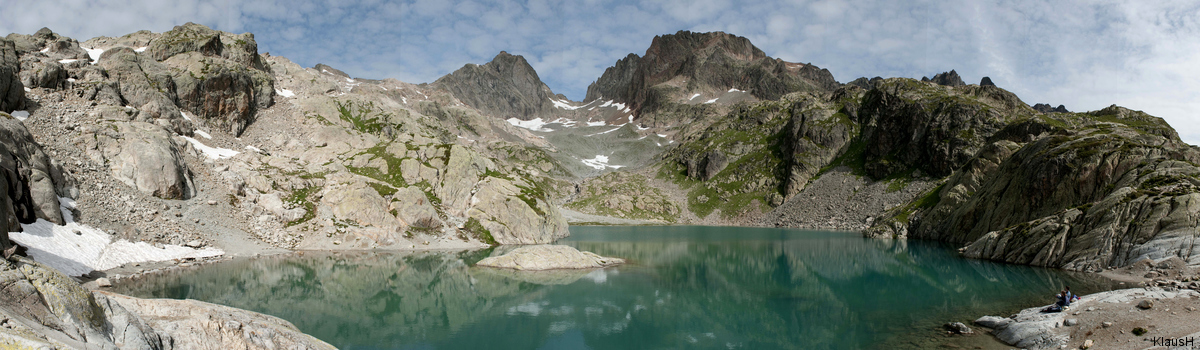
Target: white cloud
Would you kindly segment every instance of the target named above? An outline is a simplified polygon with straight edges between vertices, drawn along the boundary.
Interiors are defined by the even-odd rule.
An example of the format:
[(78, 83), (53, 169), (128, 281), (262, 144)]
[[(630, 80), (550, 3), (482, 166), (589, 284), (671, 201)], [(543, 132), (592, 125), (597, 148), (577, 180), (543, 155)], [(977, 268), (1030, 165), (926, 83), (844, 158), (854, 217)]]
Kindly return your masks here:
[(99, 35), (117, 36), (143, 29), (161, 32), (190, 20), (231, 32), (254, 32), (261, 49), (308, 66), (324, 62), (356, 76), (375, 78), (392, 77), (413, 83), (430, 82), (468, 63), (484, 64), (501, 50), (525, 56), (551, 88), (579, 100), (586, 89), (609, 65), (630, 53), (643, 54), (654, 36), (681, 30), (706, 31), (718, 30), (745, 36), (770, 56), (827, 67), (840, 82), (863, 76), (899, 76), (920, 78), (955, 68), (970, 84), (985, 76), (1031, 103), (1064, 104), (1072, 110), (1095, 110), (1114, 103), (1166, 118), (1190, 144), (1200, 143), (1200, 80), (1195, 79), (1200, 68), (1200, 2), (987, 1), (963, 2), (834, 1), (627, 0), (551, 1), (412, 0), (398, 3), (377, 1), (187, 0), (168, 2), (145, 0), (98, 1), (44, 0), (9, 3), (0, 14), (0, 32), (32, 33), (42, 27), (82, 40)]

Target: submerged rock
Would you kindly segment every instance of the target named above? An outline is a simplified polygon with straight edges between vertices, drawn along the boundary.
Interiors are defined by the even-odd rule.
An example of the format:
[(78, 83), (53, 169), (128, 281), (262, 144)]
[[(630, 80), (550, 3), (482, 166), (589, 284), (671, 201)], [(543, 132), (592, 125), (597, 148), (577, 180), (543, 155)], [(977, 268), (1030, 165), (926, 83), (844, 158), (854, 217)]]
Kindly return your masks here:
[(589, 252), (578, 250), (572, 247), (560, 245), (537, 245), (518, 248), (504, 255), (486, 258), (478, 262), (477, 266), (537, 271), (542, 270), (569, 269), (581, 269), (598, 268), (617, 265), (624, 263), (624, 259), (605, 257)]

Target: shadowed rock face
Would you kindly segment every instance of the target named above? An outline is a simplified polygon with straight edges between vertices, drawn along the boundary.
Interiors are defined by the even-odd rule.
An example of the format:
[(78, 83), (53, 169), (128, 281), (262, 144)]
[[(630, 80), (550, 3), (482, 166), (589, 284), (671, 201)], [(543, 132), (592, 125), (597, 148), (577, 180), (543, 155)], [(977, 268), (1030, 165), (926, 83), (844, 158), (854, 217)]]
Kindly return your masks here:
[(13, 41), (0, 39), (0, 111), (6, 112), (10, 112), (24, 108), (25, 100), (24, 86), (19, 78), (19, 73), (20, 65), (15, 45)]
[(633, 105), (635, 109), (645, 112), (655, 108), (656, 100), (669, 97), (652, 89), (657, 85), (678, 79), (684, 93), (704, 89), (722, 91), (732, 88), (747, 91), (760, 99), (774, 100), (791, 91), (831, 91), (840, 86), (828, 71), (809, 64), (792, 63), (768, 57), (746, 38), (720, 32), (700, 33), (681, 31), (672, 35), (656, 36), (643, 57), (631, 55), (619, 61), (590, 86), (585, 101), (606, 98)]
[(468, 64), (456, 71), (440, 78), (432, 84), (433, 87), (448, 91), (465, 104), (502, 119), (515, 118), (526, 120), (552, 113), (554, 107), (551, 99), (556, 96), (540, 79), (535, 71), (522, 56), (510, 54), (502, 51), (489, 63), (482, 65)]
[[(31, 223), (40, 218), (59, 224), (65, 223), (59, 207), (58, 196), (66, 191), (68, 183), (59, 165), (50, 159), (23, 124), (5, 113), (0, 112), (0, 215), (4, 218), (0, 223), (7, 232), (21, 232), (20, 223)], [(0, 239), (0, 249), (7, 249), (9, 245), (6, 233)]]

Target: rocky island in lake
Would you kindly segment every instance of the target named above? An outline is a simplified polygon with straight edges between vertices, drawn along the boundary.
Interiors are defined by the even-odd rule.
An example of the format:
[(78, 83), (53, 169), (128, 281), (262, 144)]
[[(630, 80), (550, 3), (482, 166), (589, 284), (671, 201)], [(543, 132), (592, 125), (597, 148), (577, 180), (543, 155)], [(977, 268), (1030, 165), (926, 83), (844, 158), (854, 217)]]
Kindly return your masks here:
[[(645, 51), (618, 59), (590, 84), (580, 102), (553, 91), (521, 53), (501, 51), (485, 64), (468, 63), (428, 83), (358, 77), (326, 64), (305, 65), (261, 51), (255, 37), (188, 22), (162, 32), (143, 30), (116, 37), (70, 38), (47, 28), (0, 38), (0, 249), (0, 348), (109, 349), (319, 349), (359, 346), (354, 337), (379, 341), (371, 346), (480, 347), (457, 331), (494, 336), (496, 348), (635, 347), (615, 335), (651, 328), (638, 345), (714, 347), (927, 347), (931, 337), (974, 346), (1037, 348), (1143, 348), (1146, 340), (1199, 338), (1200, 238), (1200, 147), (1186, 143), (1166, 120), (1132, 108), (1113, 105), (1088, 112), (1028, 103), (988, 76), (971, 85), (955, 69), (925, 77), (835, 77), (828, 68), (771, 57), (747, 38), (730, 33), (681, 31), (652, 37)], [(948, 316), (950, 335), (926, 318), (909, 319), (919, 330), (854, 322), (923, 312), (872, 313), (860, 310), (902, 303), (891, 288), (919, 291), (974, 308), (919, 303), (934, 312), (1007, 312)], [(1068, 311), (1050, 313), (1015, 282), (1040, 292), (1070, 281), (1089, 291)], [(1006, 283), (1003, 308), (966, 292)], [(578, 226), (611, 226), (611, 232), (570, 240)], [(682, 233), (643, 225), (717, 225)], [(832, 320), (825, 328), (805, 328), (816, 316)], [(851, 231), (850, 238), (800, 230)], [(230, 275), (215, 272), (221, 265), (247, 272)], [(141, 298), (116, 293), (117, 289), (162, 298)], [(746, 310), (711, 310), (723, 302)]]

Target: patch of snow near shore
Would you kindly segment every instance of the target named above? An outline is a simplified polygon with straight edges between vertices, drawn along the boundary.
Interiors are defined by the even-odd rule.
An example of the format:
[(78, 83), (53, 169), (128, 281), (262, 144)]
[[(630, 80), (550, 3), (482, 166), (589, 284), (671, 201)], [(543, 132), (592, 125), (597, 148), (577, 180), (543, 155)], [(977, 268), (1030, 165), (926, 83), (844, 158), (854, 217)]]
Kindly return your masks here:
[(295, 96), (294, 92), (291, 91), (287, 89), (284, 89), (280, 90), (276, 90), (276, 93), (281, 96), (286, 97), (291, 97)]
[(594, 158), (581, 160), (584, 164), (590, 167), (594, 168), (598, 170), (604, 170), (605, 168), (609, 168), (618, 169), (624, 166), (618, 165), (609, 165), (608, 162), (609, 161), (608, 156), (598, 155)]
[(204, 144), (198, 140), (190, 137), (182, 136), (187, 140), (198, 150), (202, 152), (207, 157), (214, 160), (221, 159), (230, 158), (240, 153), (240, 152), (229, 149), (211, 147)]
[(91, 59), (91, 64), (94, 64), (93, 65), (97, 63), (101, 55), (105, 50), (103, 49), (92, 49), (84, 48), (84, 49), (87, 53)]
[(30, 113), (28, 111), (20, 110), (19, 111), (15, 111), (10, 114), (12, 116), (22, 122), (26, 120), (30, 117)]
[(212, 139), (212, 136), (206, 132), (201, 130), (197, 130), (194, 130), (194, 134), (198, 135), (207, 139)]
[(526, 121), (521, 120), (516, 118), (510, 118), (505, 120), (512, 125), (522, 128), (528, 129), (533, 131), (548, 132), (553, 130), (543, 128), (547, 123), (542, 120), (542, 118), (536, 118)]
[(223, 255), (224, 251), (214, 248), (195, 249), (176, 245), (164, 245), (160, 248), (145, 242), (134, 243), (124, 240), (113, 241), (112, 236), (99, 229), (74, 222), (70, 209), (76, 205), (72, 199), (59, 197), (66, 225), (59, 225), (40, 219), (31, 224), (22, 224), (23, 232), (10, 232), (9, 236), (11, 240), (29, 248), (28, 253), (34, 260), (54, 268), (70, 276), (79, 276), (95, 271), (112, 269), (128, 263), (160, 261), (189, 258), (203, 258)]

